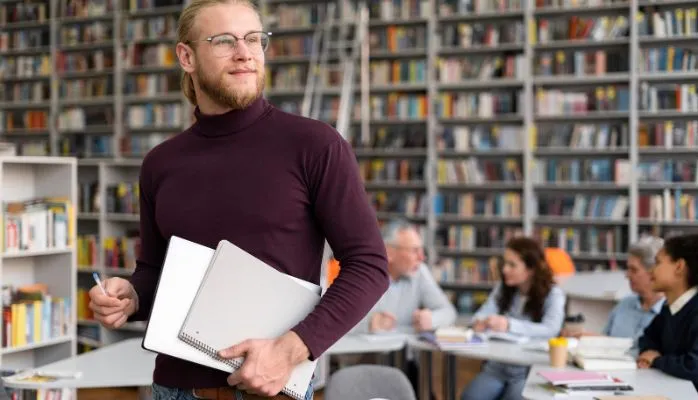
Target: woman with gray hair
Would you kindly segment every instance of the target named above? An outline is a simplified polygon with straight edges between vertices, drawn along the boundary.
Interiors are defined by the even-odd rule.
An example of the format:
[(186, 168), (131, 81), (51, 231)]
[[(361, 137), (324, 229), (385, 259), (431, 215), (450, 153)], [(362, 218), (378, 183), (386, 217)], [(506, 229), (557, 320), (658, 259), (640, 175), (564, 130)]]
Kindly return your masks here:
[[(637, 340), (644, 330), (660, 311), (664, 303), (663, 294), (653, 291), (650, 270), (654, 267), (656, 255), (663, 246), (664, 240), (653, 236), (644, 236), (635, 243), (631, 245), (628, 251), (628, 255), (626, 275), (631, 289), (634, 293), (622, 299), (613, 309), (610, 314), (602, 335), (617, 337), (630, 337), (634, 339), (633, 351), (636, 352)], [(589, 331), (575, 336), (596, 335)], [(562, 334), (570, 333), (563, 330)]]

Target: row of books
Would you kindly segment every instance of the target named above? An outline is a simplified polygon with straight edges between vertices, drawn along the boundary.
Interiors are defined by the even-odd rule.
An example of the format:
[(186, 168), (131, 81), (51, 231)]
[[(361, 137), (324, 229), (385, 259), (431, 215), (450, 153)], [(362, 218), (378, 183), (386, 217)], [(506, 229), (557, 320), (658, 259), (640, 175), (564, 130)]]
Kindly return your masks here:
[(555, 217), (568, 217), (571, 219), (578, 219), (593, 218), (603, 220), (625, 221), (629, 210), (629, 197), (625, 195), (593, 195), (578, 194), (574, 195), (562, 195), (538, 196), (536, 203), (538, 216)]
[[(126, 270), (131, 271), (135, 269), (137, 256), (140, 254), (140, 238), (135, 231), (123, 236), (108, 236), (103, 239), (100, 246), (100, 240), (98, 235), (94, 234), (78, 235), (78, 266), (83, 267), (98, 268), (101, 264), (108, 269)], [(100, 249), (103, 253), (103, 260), (100, 260), (99, 255)]]
[(520, 192), (503, 191), (501, 192), (476, 192), (472, 193), (444, 192), (435, 194), (433, 211), (436, 216), (447, 215), (453, 217), (455, 216), (464, 218), (480, 216), (489, 217), (512, 218), (522, 218), (523, 208), (522, 196)]
[(24, 251), (39, 251), (53, 249), (66, 249), (73, 245), (72, 238), (75, 231), (74, 220), (74, 210), (73, 205), (67, 198), (52, 197), (48, 198), (37, 198), (24, 201), (3, 202), (3, 218), (2, 222), (3, 252), (8, 253), (16, 253)]
[(481, 249), (503, 249), (508, 241), (514, 237), (519, 236), (523, 234), (523, 228), (518, 226), (506, 226), (496, 225), (486, 226), (464, 225), (451, 225), (449, 226), (439, 227), (435, 235), (435, 244), (439, 247), (451, 250), (465, 251), (469, 251)]
[(520, 158), (507, 158), (503, 160), (479, 159), (476, 157), (469, 157), (462, 159), (446, 159), (437, 161), (437, 184), (456, 184), (460, 183), (479, 184), (483, 184), (489, 182), (506, 182), (511, 183), (522, 182), (523, 176), (523, 171)]
[(10, 348), (40, 343), (56, 338), (68, 335), (72, 330), (74, 324), (70, 297), (62, 297), (51, 295), (48, 291), (48, 284), (38, 283), (37, 284), (15, 287), (9, 285), (3, 286), (3, 327), (2, 344), (3, 348)]

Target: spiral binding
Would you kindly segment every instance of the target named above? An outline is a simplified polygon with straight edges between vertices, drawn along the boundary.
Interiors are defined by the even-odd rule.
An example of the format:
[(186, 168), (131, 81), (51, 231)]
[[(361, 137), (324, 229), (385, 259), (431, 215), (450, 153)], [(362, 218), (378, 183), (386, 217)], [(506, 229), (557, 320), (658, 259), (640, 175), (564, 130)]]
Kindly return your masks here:
[[(219, 356), (216, 350), (188, 334), (180, 332), (179, 337), (182, 341), (213, 358), (237, 369), (241, 367), (241, 363), (238, 361), (230, 359), (226, 359)], [(305, 393), (301, 394), (284, 386), (282, 392), (298, 400), (304, 400), (305, 396)]]

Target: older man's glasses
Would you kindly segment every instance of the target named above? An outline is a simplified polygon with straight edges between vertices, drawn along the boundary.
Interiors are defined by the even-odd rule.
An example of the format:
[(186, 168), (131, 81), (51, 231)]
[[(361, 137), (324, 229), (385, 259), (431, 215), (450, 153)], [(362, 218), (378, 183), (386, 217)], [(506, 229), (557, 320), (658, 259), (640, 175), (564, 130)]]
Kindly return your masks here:
[(239, 38), (232, 34), (226, 33), (208, 37), (201, 41), (206, 41), (210, 43), (214, 56), (219, 57), (227, 57), (232, 55), (237, 49), (238, 41), (242, 40), (247, 48), (254, 53), (263, 53), (268, 49), (270, 32), (252, 31)]

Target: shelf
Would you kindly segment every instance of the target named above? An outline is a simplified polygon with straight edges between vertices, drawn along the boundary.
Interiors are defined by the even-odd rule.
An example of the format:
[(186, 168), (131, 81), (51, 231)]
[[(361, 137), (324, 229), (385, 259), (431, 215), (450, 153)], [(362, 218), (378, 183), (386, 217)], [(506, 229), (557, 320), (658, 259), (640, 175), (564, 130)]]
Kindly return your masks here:
[(0, 351), (3, 356), (27, 351), (34, 350), (57, 345), (70, 342), (73, 340), (73, 336), (63, 336), (54, 338), (38, 343), (34, 343), (21, 346), (11, 347), (6, 347), (1, 349)]
[(61, 248), (59, 249), (33, 250), (24, 251), (16, 252), (6, 252), (0, 253), (3, 259), (23, 258), (32, 257), (38, 257), (56, 255), (60, 255), (69, 254), (74, 250), (71, 248)]

